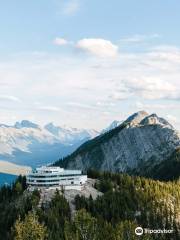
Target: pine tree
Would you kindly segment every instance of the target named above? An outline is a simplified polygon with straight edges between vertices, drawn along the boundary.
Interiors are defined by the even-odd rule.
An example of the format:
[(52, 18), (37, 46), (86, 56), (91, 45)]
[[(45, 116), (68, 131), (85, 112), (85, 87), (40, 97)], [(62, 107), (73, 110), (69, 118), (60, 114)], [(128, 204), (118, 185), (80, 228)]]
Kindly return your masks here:
[(14, 228), (15, 240), (45, 240), (47, 236), (47, 232), (46, 227), (42, 224), (39, 223), (37, 215), (35, 213), (29, 212), (25, 217), (24, 221), (20, 219), (16, 220)]
[(65, 239), (68, 240), (99, 240), (97, 236), (97, 219), (93, 217), (88, 213), (87, 213), (85, 209), (82, 209), (78, 211), (77, 212), (74, 219), (73, 225), (69, 224), (71, 223), (66, 222), (65, 231)]

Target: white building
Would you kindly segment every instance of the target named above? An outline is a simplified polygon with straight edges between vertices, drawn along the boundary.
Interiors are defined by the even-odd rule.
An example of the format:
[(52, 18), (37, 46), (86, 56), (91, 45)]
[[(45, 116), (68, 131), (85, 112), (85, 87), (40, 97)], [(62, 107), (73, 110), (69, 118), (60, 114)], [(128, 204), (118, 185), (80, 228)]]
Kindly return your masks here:
[(42, 166), (44, 167), (37, 168), (31, 172), (26, 176), (28, 188), (31, 190), (44, 188), (51, 189), (57, 189), (61, 190), (62, 188), (67, 189), (74, 189), (81, 190), (83, 185), (86, 183), (87, 179), (87, 175), (83, 175), (81, 171), (79, 170), (64, 170), (63, 168), (57, 167), (52, 167)]

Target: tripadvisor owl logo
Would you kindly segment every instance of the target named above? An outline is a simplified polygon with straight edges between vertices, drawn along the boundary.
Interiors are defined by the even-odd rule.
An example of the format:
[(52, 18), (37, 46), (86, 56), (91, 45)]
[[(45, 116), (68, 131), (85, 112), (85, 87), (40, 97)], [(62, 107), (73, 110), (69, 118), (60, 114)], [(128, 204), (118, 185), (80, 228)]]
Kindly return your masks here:
[(137, 227), (135, 230), (135, 234), (139, 236), (143, 234), (143, 228), (141, 227)]

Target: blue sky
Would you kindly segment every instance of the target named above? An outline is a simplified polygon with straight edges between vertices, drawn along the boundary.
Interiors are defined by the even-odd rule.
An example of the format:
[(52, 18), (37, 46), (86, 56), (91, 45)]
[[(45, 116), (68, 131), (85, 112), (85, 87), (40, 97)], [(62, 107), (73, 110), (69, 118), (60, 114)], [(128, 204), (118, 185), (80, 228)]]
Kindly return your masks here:
[(38, 0), (24, 1), (20, 0), (14, 1), (7, 0), (1, 2), (0, 15), (0, 102), (1, 111), (0, 122), (9, 124), (22, 119), (28, 119), (42, 124), (52, 121), (60, 125), (65, 124), (76, 127), (101, 129), (115, 119), (122, 120), (135, 111), (143, 109), (151, 113), (156, 112), (167, 119), (180, 130), (180, 83), (180, 34), (179, 30), (180, 19), (179, 10), (180, 4), (179, 0), (153, 0), (149, 1), (141, 0), (136, 1), (130, 0), (123, 1), (119, 0), (106, 1), (96, 0)]

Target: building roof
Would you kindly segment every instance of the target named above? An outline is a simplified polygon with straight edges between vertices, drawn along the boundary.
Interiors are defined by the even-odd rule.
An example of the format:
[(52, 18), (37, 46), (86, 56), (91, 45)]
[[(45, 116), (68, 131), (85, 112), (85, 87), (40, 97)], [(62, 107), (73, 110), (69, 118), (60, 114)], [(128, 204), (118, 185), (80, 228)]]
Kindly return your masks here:
[(74, 174), (80, 174), (82, 173), (81, 170), (65, 170), (64, 168), (47, 166), (44, 166), (37, 168), (31, 172), (34, 174), (39, 173), (44, 174), (59, 173), (63, 175)]

